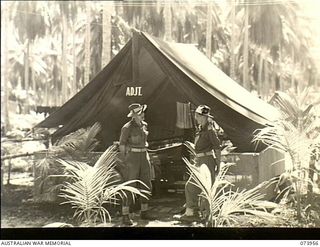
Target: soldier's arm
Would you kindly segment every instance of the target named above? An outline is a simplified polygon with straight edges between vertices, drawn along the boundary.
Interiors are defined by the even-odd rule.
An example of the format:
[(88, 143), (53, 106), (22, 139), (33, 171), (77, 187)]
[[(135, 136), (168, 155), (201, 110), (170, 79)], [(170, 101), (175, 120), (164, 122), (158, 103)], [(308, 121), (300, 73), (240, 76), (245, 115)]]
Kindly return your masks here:
[(208, 130), (209, 134), (209, 138), (211, 143), (212, 144), (214, 149), (221, 149), (221, 144), (217, 134), (215, 130), (212, 125), (209, 125)]
[(221, 144), (216, 131), (213, 127), (214, 126), (209, 126), (208, 130), (209, 134), (209, 138), (211, 143), (212, 143), (214, 149), (215, 155), (216, 166), (215, 167), (215, 171), (218, 173), (220, 169), (221, 153)]
[(125, 126), (123, 126), (121, 130), (120, 139), (119, 141), (120, 145), (119, 143), (120, 155), (120, 159), (124, 161), (124, 159), (127, 149), (127, 144), (129, 136), (129, 127)]

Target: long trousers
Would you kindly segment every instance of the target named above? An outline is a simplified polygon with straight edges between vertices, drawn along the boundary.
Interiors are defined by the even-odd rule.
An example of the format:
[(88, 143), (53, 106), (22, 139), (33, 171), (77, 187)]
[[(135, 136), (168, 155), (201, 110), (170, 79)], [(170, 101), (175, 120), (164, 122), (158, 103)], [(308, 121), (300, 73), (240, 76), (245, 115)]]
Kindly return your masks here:
[[(201, 189), (192, 183), (194, 181), (191, 176), (190, 177), (185, 186), (186, 206), (188, 208), (194, 209), (198, 209), (198, 199), (200, 192), (201, 194)], [(203, 157), (197, 158), (196, 166), (200, 167), (203, 164), (207, 165), (208, 169), (210, 170), (212, 181), (213, 184), (215, 180), (215, 166), (216, 164), (213, 156), (205, 156)]]
[[(134, 180), (139, 180), (143, 182), (144, 184), (148, 186), (148, 188), (147, 188), (139, 183), (133, 183), (129, 185), (131, 186), (152, 192), (151, 173), (151, 167), (150, 160), (149, 156), (147, 152), (130, 152), (126, 155), (125, 160), (125, 162), (127, 166), (128, 170), (126, 175), (124, 179), (125, 181)], [(127, 199), (123, 201), (124, 206), (128, 206), (132, 205), (133, 201), (133, 197), (132, 197), (131, 193), (127, 193)], [(142, 204), (147, 203), (148, 199), (141, 197), (140, 200)]]

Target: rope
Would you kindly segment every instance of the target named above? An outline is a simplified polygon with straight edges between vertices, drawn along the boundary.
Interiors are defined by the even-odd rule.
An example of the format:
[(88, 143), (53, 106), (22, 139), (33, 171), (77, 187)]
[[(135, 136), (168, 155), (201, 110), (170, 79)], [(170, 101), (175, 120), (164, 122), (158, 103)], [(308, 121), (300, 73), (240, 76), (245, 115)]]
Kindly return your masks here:
[(23, 139), (5, 139), (1, 140), (2, 143), (7, 142), (19, 142), (34, 141), (47, 141), (46, 139), (34, 138), (27, 138)]
[(34, 155), (35, 154), (47, 151), (48, 150), (41, 150), (39, 151), (32, 152), (22, 153), (18, 154), (10, 155), (1, 156), (1, 161), (8, 159), (12, 159), (21, 157), (30, 156)]
[(157, 152), (165, 150), (174, 148), (184, 145), (183, 143), (176, 143), (178, 144), (174, 144), (171, 146), (166, 147), (155, 149), (147, 149), (149, 153), (150, 152)]

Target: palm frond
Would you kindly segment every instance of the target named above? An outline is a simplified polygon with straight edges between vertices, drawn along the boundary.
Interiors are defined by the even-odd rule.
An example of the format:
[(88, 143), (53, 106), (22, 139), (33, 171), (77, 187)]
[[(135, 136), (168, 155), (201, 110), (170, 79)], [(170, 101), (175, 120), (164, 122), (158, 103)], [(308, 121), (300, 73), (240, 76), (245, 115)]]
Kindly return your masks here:
[(301, 206), (300, 201), (302, 191), (307, 191), (308, 185), (309, 184), (313, 185), (308, 178), (308, 171), (310, 168), (310, 158), (319, 140), (319, 134), (316, 129), (317, 123), (317, 117), (312, 112), (313, 106), (317, 103), (307, 105), (309, 89), (305, 88), (301, 94), (297, 95), (290, 91), (287, 93), (277, 92), (275, 97), (273, 98), (273, 102), (281, 111), (284, 117), (273, 123), (273, 126), (268, 126), (263, 129), (258, 130), (253, 138), (253, 142), (262, 142), (271, 148), (289, 153), (291, 159), (290, 166), (286, 167), (286, 171), (280, 178), (285, 176), (290, 181), (292, 186), (279, 194), (288, 195), (292, 187), (297, 196), (297, 211), (298, 219), (301, 220)]
[(237, 189), (236, 191), (231, 190), (232, 184), (225, 179), (225, 177), (229, 168), (232, 164), (225, 164), (221, 166), (221, 169), (213, 184), (210, 183), (211, 174), (208, 168), (202, 167), (197, 167), (192, 164), (185, 158), (183, 159), (187, 166), (194, 185), (200, 188), (201, 192), (200, 196), (206, 200), (209, 204), (209, 213), (208, 222), (213, 226), (223, 226), (225, 225), (230, 226), (239, 221), (239, 215), (253, 215), (256, 217), (262, 218), (269, 221), (274, 221), (277, 217), (266, 210), (275, 208), (277, 204), (263, 200), (264, 196), (260, 192), (260, 188), (268, 183), (268, 181), (249, 190), (241, 190)]
[(89, 127), (86, 129), (78, 129), (78, 130), (67, 135), (63, 137), (58, 141), (57, 141), (55, 145), (59, 146), (67, 152), (72, 154), (76, 151), (85, 153), (93, 151), (95, 147), (96, 147), (98, 143), (96, 139), (95, 140), (96, 135), (100, 132), (101, 128), (101, 124), (97, 122), (93, 125)]
[[(105, 222), (111, 219), (110, 214), (107, 209), (103, 207), (103, 204), (118, 204), (129, 193), (133, 195), (133, 199), (136, 194), (147, 199), (150, 194), (149, 189), (146, 184), (138, 180), (134, 180), (120, 183), (119, 176), (114, 168), (115, 164), (116, 150), (114, 146), (111, 146), (105, 151), (93, 166), (88, 165), (87, 163), (76, 161), (58, 159), (58, 162), (63, 165), (67, 174), (71, 177), (70, 181), (65, 182), (64, 186), (61, 190), (60, 196), (67, 200), (63, 203), (71, 204), (75, 211), (74, 217), (90, 225), (100, 221)], [(133, 187), (131, 184), (139, 184), (146, 188), (145, 190)]]

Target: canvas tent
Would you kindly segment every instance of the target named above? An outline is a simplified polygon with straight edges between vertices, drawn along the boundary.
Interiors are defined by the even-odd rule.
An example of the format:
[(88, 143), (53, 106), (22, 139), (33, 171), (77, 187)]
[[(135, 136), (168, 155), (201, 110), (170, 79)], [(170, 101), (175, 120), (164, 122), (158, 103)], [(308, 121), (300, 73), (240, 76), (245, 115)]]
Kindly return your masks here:
[(105, 148), (119, 139), (121, 127), (127, 122), (128, 105), (134, 102), (144, 103), (148, 105), (146, 120), (149, 125), (149, 141), (170, 139), (183, 136), (183, 129), (176, 128), (177, 108), (177, 102), (190, 102), (195, 105), (204, 104), (211, 106), (216, 121), (224, 130), (239, 152), (247, 152), (254, 151), (255, 147), (251, 142), (254, 130), (263, 126), (278, 117), (277, 109), (253, 95), (234, 81), (208, 60), (194, 45), (166, 42), (142, 32), (134, 32), (133, 37), (99, 74), (95, 76), (82, 90), (47, 118), (36, 126), (49, 128), (64, 125), (54, 133), (54, 137), (62, 136), (81, 128), (89, 126), (96, 122), (100, 122), (103, 128), (99, 138)]

